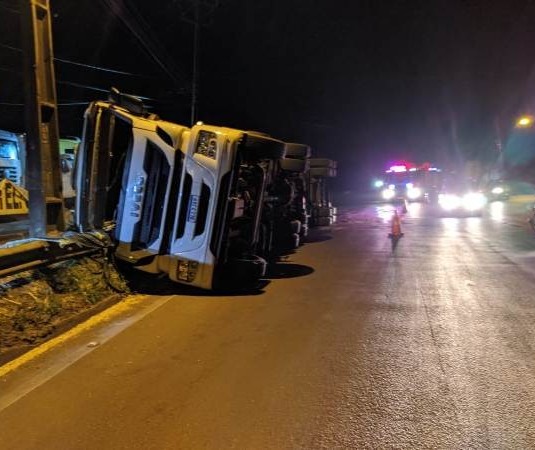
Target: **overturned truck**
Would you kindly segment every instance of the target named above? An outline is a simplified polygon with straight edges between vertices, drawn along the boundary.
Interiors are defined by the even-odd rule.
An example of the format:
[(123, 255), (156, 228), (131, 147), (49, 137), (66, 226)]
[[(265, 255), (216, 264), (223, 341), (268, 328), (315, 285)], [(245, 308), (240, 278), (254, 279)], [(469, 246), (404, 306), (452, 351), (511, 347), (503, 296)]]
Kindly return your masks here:
[(310, 216), (314, 218), (318, 203), (310, 201), (310, 148), (304, 144), (285, 143), (264, 133), (203, 124), (188, 127), (165, 121), (147, 112), (139, 99), (112, 90), (109, 100), (92, 102), (85, 113), (83, 137), (77, 154), (74, 182), (77, 193), (73, 226), (80, 232), (105, 230), (114, 242), (116, 259), (131, 268), (154, 274), (166, 274), (171, 280), (205, 289), (216, 289), (258, 279), (266, 273), (266, 260), (299, 246), (307, 236)]
[(254, 279), (263, 276), (267, 262), (258, 255), (263, 253), (262, 212), (268, 180), (268, 170), (272, 163), (285, 155), (285, 144), (264, 134), (201, 124), (189, 128), (161, 120), (157, 116), (147, 113), (139, 99), (114, 92), (109, 101), (94, 101), (85, 113), (84, 132), (78, 155), (76, 174), (77, 199), (75, 211), (75, 225), (79, 231), (103, 229), (108, 231), (117, 244), (115, 254), (118, 259), (137, 269), (151, 273), (165, 273), (173, 280), (206, 289), (218, 288), (235, 279)]

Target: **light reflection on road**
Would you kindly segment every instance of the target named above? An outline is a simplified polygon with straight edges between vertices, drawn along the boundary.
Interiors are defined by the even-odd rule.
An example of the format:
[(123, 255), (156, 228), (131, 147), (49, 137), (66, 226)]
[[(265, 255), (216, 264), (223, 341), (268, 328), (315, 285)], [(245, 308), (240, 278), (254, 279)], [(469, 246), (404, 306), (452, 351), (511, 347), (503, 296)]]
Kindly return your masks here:
[(504, 219), (504, 202), (500, 201), (497, 201), (490, 203), (488, 207), (489, 214), (491, 219), (495, 221), (502, 222)]
[(469, 217), (467, 218), (466, 219), (466, 227), (467, 231), (477, 233), (481, 233), (481, 217)]
[(392, 221), (392, 217), (396, 208), (394, 205), (390, 204), (384, 204), (375, 207), (375, 215), (385, 223)]
[(445, 229), (445, 236), (454, 236), (458, 234), (458, 231), (460, 219), (452, 217), (442, 218), (442, 223)]
[(418, 202), (412, 202), (414, 203), (409, 203), (407, 207), (407, 211), (410, 216), (414, 218), (421, 218), (422, 216), (423, 211), (423, 207), (422, 203)]

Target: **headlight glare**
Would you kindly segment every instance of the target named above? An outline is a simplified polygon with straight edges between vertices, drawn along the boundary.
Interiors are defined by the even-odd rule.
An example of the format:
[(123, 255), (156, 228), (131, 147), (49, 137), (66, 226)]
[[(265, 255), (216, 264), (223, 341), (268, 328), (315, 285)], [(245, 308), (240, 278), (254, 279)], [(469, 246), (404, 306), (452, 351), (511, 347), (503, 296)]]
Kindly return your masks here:
[(390, 200), (394, 198), (395, 196), (395, 192), (393, 189), (387, 188), (389, 189), (384, 189), (382, 192), (382, 196), (384, 200)]
[(486, 202), (485, 196), (481, 193), (469, 193), (463, 196), (462, 203), (464, 208), (468, 210), (477, 210), (483, 208)]
[(439, 203), (441, 207), (445, 210), (450, 211), (456, 209), (460, 207), (462, 202), (460, 197), (456, 195), (446, 194), (440, 194), (439, 197)]
[(420, 198), (422, 195), (422, 191), (420, 188), (416, 187), (412, 187), (407, 190), (407, 196), (410, 200), (414, 200)]

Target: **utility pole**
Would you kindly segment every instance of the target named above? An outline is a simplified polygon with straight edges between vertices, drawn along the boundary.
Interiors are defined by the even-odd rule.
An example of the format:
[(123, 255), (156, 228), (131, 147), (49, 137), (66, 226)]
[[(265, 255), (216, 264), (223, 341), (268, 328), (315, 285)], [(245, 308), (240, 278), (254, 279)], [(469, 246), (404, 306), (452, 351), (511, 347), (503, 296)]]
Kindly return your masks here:
[(57, 114), (57, 102), (53, 61), (53, 52), (50, 0), (19, 0), (21, 15), (21, 27), (23, 50), (23, 68), (25, 99), (25, 120), (27, 136), (26, 145), (26, 177), (29, 196), (30, 237), (46, 236), (48, 223), (58, 230), (64, 230), (64, 217), (59, 154), (59, 134)]
[(221, 0), (174, 0), (178, 7), (181, 20), (193, 26), (193, 44), (191, 94), (190, 117), (191, 125), (195, 124), (197, 120), (198, 110), (200, 58), (201, 32), (203, 26), (206, 27), (210, 25), (215, 11), (219, 6)]

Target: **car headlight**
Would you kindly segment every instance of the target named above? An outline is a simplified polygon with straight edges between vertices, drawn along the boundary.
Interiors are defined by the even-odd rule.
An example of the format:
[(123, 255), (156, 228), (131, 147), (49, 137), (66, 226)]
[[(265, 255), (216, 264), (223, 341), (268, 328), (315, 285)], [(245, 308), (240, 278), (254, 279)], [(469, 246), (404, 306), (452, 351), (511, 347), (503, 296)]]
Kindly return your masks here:
[(408, 189), (407, 190), (407, 197), (412, 200), (414, 200), (420, 198), (422, 195), (422, 191), (420, 188), (416, 187), (412, 187)]
[(393, 189), (387, 188), (389, 189), (385, 189), (382, 191), (382, 195), (383, 199), (388, 200), (390, 200), (394, 198), (395, 196), (395, 190)]
[(494, 187), (491, 191), (491, 193), (495, 195), (499, 195), (504, 193), (504, 188), (500, 186), (496, 186), (498, 187)]
[(483, 208), (486, 202), (485, 196), (481, 193), (469, 193), (464, 195), (462, 200), (462, 204), (465, 209), (470, 210), (477, 210)]
[(439, 197), (439, 204), (443, 209), (448, 211), (456, 209), (460, 207), (462, 203), (462, 198), (456, 195), (446, 194), (440, 194)]
[(207, 157), (215, 160), (217, 156), (217, 137), (216, 133), (209, 131), (201, 130), (199, 134), (195, 151), (195, 153), (200, 154)]

